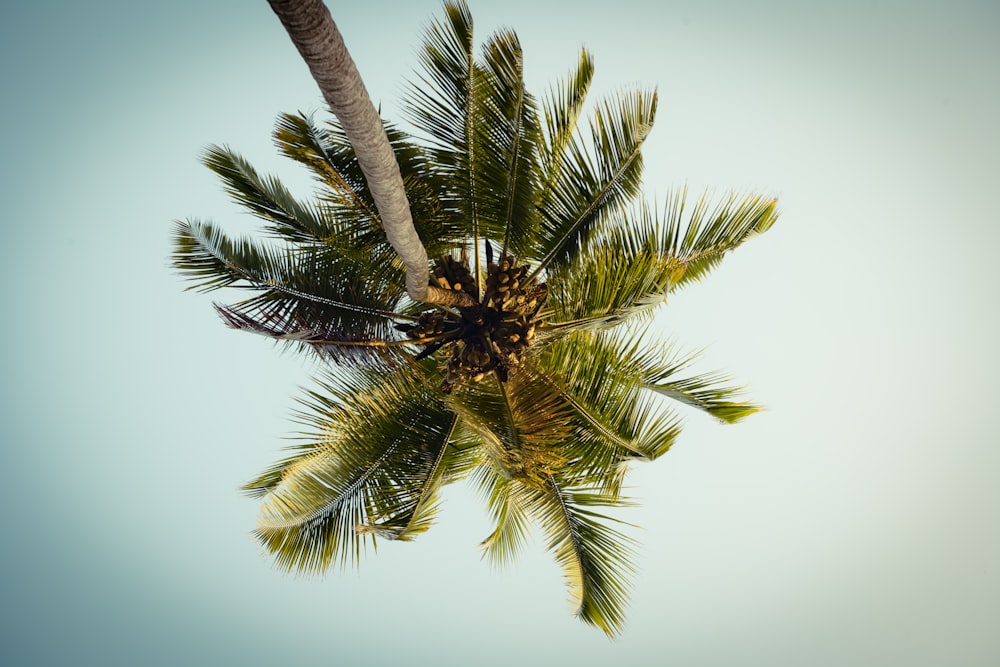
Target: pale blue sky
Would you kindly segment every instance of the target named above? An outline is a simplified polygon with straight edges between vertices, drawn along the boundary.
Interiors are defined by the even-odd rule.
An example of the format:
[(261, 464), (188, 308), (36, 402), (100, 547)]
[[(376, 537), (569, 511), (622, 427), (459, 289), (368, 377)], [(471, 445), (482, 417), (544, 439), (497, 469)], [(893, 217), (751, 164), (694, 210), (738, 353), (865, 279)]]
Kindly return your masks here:
[[(0, 427), (3, 523), (0, 557), (0, 664), (11, 665), (465, 665), (878, 666), (982, 666), (1000, 664), (1000, 459), (996, 401), (1000, 223), (994, 198), (1000, 173), (1000, 4), (989, 2), (576, 2), (470, 1), (480, 39), (502, 24), (515, 28), (524, 43), (528, 81), (537, 92), (568, 70), (585, 44), (596, 58), (595, 94), (631, 83), (658, 87), (661, 110), (646, 149), (646, 192), (662, 201), (674, 186), (779, 194), (783, 216), (778, 225), (666, 308), (658, 325), (684, 345), (706, 348), (704, 367), (730, 370), (769, 410), (739, 426), (723, 427), (694, 414), (674, 451), (632, 476), (643, 552), (625, 634), (614, 643), (571, 617), (558, 569), (538, 542), (508, 572), (492, 573), (475, 546), (490, 531), (481, 503), (462, 487), (449, 490), (439, 524), (414, 543), (385, 545), (356, 571), (300, 580), (275, 571), (250, 536), (257, 506), (236, 488), (279, 456), (299, 386), (308, 384), (309, 366), (260, 339), (226, 330), (213, 314), (209, 297), (189, 293), (168, 267), (170, 221), (189, 216), (248, 226), (197, 156), (208, 143), (226, 143), (303, 191), (309, 179), (273, 154), (269, 135), (278, 112), (319, 108), (319, 93), (264, 1), (138, 3), (109, 1), (0, 7), (0, 171), (6, 219), (0, 251), (2, 318)], [(373, 96), (394, 119), (422, 28), (441, 9), (437, 0), (330, 5)]]

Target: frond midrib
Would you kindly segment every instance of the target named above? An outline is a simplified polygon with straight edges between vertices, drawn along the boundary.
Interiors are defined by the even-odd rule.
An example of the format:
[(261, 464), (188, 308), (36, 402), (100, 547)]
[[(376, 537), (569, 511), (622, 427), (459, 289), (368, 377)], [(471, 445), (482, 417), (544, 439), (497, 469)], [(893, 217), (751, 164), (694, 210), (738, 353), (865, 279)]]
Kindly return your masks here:
[(519, 79), (516, 108), (513, 116), (515, 120), (513, 131), (513, 145), (511, 149), (511, 157), (509, 163), (509, 173), (507, 197), (507, 205), (504, 240), (500, 257), (505, 257), (509, 246), (510, 234), (513, 223), (513, 216), (517, 181), (515, 177), (517, 172), (517, 166), (519, 159), (521, 139), (521, 123), (525, 97), (525, 87), (522, 75)]
[[(271, 520), (261, 517), (259, 521), (258, 530), (285, 530), (292, 529), (319, 518), (333, 511), (342, 503), (349, 498), (369, 480), (379, 468), (399, 446), (399, 441), (396, 441), (352, 483), (336, 497), (332, 498), (303, 516), (278, 520)], [(280, 492), (280, 488), (271, 491), (268, 495), (276, 498)], [(312, 458), (301, 463), (313, 463)], [(315, 456), (320, 457), (322, 452)]]
[(626, 440), (612, 430), (596, 416), (585, 406), (580, 403), (570, 392), (562, 387), (545, 372), (539, 371), (534, 374), (540, 378), (559, 393), (573, 408), (578, 414), (601, 434), (623, 449), (628, 451), (643, 460), (650, 460), (648, 455), (636, 447), (633, 443)]
[(626, 160), (622, 162), (612, 176), (601, 189), (597, 196), (593, 197), (583, 213), (577, 218), (555, 246), (545, 256), (531, 274), (529, 278), (534, 278), (549, 265), (554, 258), (560, 253), (563, 247), (577, 230), (604, 201), (612, 189), (619, 181), (626, 171), (641, 155), (642, 141), (638, 141)]
[(459, 420), (457, 413), (451, 412), (452, 421), (443, 441), (443, 444), (424, 482), (407, 524), (401, 528), (398, 535), (402, 537), (410, 530), (419, 513), (431, 495), (438, 481), (438, 471), (451, 442), (452, 437)]

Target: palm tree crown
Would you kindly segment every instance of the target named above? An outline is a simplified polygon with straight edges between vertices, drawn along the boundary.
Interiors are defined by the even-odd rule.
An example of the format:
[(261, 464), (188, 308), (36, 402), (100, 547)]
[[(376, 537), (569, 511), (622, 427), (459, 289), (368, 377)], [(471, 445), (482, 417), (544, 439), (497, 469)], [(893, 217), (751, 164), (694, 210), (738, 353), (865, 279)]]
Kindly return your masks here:
[(642, 326), (674, 290), (700, 279), (729, 251), (774, 224), (775, 200), (755, 195), (689, 202), (681, 190), (659, 214), (639, 199), (643, 142), (652, 127), (657, 103), (655, 91), (628, 90), (597, 105), (586, 132), (578, 123), (593, 73), (592, 57), (584, 50), (577, 64), (540, 102), (523, 87), (521, 48), (514, 32), (498, 31), (475, 54), (471, 18), (465, 4), (447, 3), (444, 18), (429, 27), (421, 53), (423, 72), (411, 88), (406, 110), (421, 139), (386, 124), (419, 237), (432, 259), (434, 286), (468, 295), (471, 306), (429, 306), (407, 297), (405, 269), (384, 235), (379, 215), (350, 143), (337, 122), (320, 123), (305, 115), (281, 115), (273, 137), (280, 152), (311, 169), (319, 183), (316, 201), (305, 203), (228, 148), (210, 147), (203, 158), (236, 201), (262, 220), (271, 242), (232, 237), (210, 222), (190, 220), (176, 223), (173, 262), (198, 288), (247, 287), (252, 297), (216, 308), (227, 324), (318, 354), (327, 369), (302, 402), (309, 436), (244, 488), (264, 501), (255, 535), (283, 568), (308, 572), (357, 561), (366, 544), (381, 538), (407, 541), (428, 528), (435, 515), (442, 485), (467, 477), (481, 490), (496, 527), (482, 544), (486, 557), (501, 564), (516, 554), (533, 522), (541, 529), (565, 576), (580, 617), (613, 635), (621, 629), (632, 559), (632, 543), (601, 510), (625, 503), (620, 493), (629, 462), (656, 459), (672, 446), (681, 428), (671, 402), (685, 403), (731, 423), (757, 411), (723, 375), (691, 373), (690, 358), (643, 334)]

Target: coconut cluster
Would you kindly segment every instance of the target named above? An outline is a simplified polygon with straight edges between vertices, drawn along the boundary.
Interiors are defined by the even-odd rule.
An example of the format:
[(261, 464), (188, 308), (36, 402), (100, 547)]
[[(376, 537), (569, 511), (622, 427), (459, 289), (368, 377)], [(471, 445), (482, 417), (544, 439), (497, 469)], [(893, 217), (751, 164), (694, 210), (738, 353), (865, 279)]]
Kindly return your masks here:
[(547, 295), (547, 286), (529, 277), (528, 265), (518, 265), (515, 258), (509, 255), (496, 262), (488, 261), (485, 286), (480, 295), (466, 259), (457, 260), (449, 255), (435, 261), (434, 276), (440, 287), (468, 293), (476, 302), (473, 306), (457, 308), (457, 313), (446, 311), (427, 311), (421, 314), (416, 324), (398, 326), (411, 338), (425, 347), (418, 357), (426, 357), (440, 350), (448, 371), (440, 389), (446, 393), (451, 392), (455, 385), (468, 381), (478, 382), (493, 371), (501, 381), (506, 381), (509, 371), (522, 363), (527, 350), (535, 339), (541, 310)]
[(435, 261), (434, 272), (435, 279), (440, 287), (449, 290), (464, 292), (477, 299), (475, 280), (466, 261), (457, 260), (450, 255), (446, 255)]

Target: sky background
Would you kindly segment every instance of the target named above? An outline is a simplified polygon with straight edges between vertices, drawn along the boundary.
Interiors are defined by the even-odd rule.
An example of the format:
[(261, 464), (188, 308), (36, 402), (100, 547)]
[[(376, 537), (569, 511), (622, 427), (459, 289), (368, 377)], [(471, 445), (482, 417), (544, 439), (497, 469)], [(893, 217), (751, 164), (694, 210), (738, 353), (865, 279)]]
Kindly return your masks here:
[[(1000, 146), (1000, 4), (992, 1), (887, 2), (642, 2), (470, 1), (480, 42), (498, 26), (511, 26), (522, 37), (529, 87), (538, 94), (573, 65), (583, 44), (597, 60), (592, 99), (627, 84), (657, 87), (661, 98), (656, 126), (646, 145), (646, 194), (662, 203), (674, 187), (777, 194), (783, 216), (771, 231), (743, 247), (706, 280), (668, 303), (655, 326), (688, 348), (706, 348), (701, 368), (729, 370), (769, 411), (731, 427), (693, 413), (677, 446), (657, 463), (633, 470), (631, 521), (641, 525), (639, 567), (624, 635), (615, 642), (571, 617), (559, 570), (537, 540), (508, 571), (492, 572), (476, 547), (491, 529), (480, 500), (463, 485), (449, 487), (438, 524), (412, 544), (384, 544), (356, 570), (300, 579), (275, 570), (250, 535), (258, 505), (236, 489), (281, 455), (299, 387), (309, 386), (310, 365), (258, 338), (227, 330), (211, 310), (212, 296), (190, 293), (169, 266), (171, 221), (195, 216), (250, 229), (254, 222), (229, 202), (198, 156), (208, 143), (228, 144), (305, 195), (309, 177), (273, 151), (269, 135), (279, 112), (320, 109), (320, 95), (266, 2), (184, 1), (149, 3), (103, 0), (0, 5), (0, 173), (5, 219), (0, 247), (0, 471), (0, 663), (7, 665), (475, 665), (868, 666), (1000, 665), (1000, 431), (997, 418)], [(394, 120), (425, 24), (441, 13), (438, 0), (330, 4), (374, 101)]]

